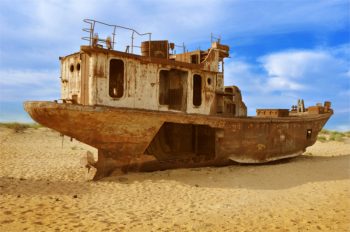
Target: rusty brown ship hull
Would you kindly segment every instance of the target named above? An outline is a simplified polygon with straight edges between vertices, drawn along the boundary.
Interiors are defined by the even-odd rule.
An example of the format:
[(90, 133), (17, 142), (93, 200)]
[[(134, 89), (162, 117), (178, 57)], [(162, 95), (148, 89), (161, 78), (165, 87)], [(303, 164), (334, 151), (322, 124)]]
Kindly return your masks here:
[(99, 159), (96, 165), (98, 171), (96, 178), (108, 175), (115, 169), (132, 170), (164, 169), (168, 168), (201, 166), (208, 165), (218, 165), (226, 163), (231, 160), (243, 163), (261, 163), (299, 155), (303, 153), (307, 147), (315, 143), (318, 133), (333, 113), (313, 114), (275, 118), (247, 117), (230, 118), (172, 112), (166, 112), (99, 106), (88, 106), (41, 101), (24, 103), (25, 109), (35, 121), (45, 126), (97, 148), (99, 152)]

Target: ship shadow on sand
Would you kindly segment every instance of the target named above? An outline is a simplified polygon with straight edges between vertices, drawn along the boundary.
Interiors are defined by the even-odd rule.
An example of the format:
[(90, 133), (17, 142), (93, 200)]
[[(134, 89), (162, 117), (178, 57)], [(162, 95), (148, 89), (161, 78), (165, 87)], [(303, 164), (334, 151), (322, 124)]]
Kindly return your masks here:
[(312, 182), (335, 181), (349, 179), (350, 175), (349, 169), (350, 165), (350, 154), (348, 155), (336, 156), (332, 157), (304, 155), (294, 158), (286, 159), (263, 164), (254, 164), (244, 165), (236, 163), (223, 167), (208, 167), (184, 169), (179, 169), (142, 173), (131, 173), (121, 176), (113, 176), (105, 178), (101, 181), (116, 182), (130, 184), (136, 181), (140, 182), (149, 181), (157, 182), (170, 180), (196, 187), (213, 188), (224, 188), (237, 189), (241, 188), (248, 189), (274, 190), (291, 188)]
[(79, 197), (87, 193), (96, 192), (98, 187), (101, 192), (106, 186), (121, 185), (132, 185), (137, 183), (153, 185), (154, 184), (160, 185), (170, 182), (181, 184), (200, 189), (201, 188), (246, 189), (274, 190), (287, 189), (314, 182), (339, 181), (349, 179), (350, 155), (346, 155), (330, 157), (303, 155), (298, 157), (265, 164), (245, 165), (235, 163), (229, 166), (221, 167), (207, 167), (183, 169), (178, 169), (150, 172), (130, 173), (120, 176), (113, 176), (105, 178), (99, 181), (92, 181), (38, 180), (8, 177), (0, 177), (0, 189), (1, 195), (15, 195), (18, 197), (36, 195), (49, 196), (47, 197), (58, 195), (69, 197)]

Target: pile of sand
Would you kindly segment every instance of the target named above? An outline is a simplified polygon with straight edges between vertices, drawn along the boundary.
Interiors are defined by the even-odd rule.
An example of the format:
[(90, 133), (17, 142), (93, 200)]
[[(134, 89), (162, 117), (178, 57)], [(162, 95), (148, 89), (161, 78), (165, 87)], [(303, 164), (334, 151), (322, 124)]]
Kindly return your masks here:
[(219, 168), (208, 167), (204, 168), (170, 170), (148, 173), (130, 173), (123, 176), (107, 178), (98, 182), (92, 182), (93, 170), (89, 174), (80, 161), (88, 149), (96, 155), (96, 150), (84, 144), (64, 138), (62, 148), (62, 137), (57, 133), (45, 128), (28, 129), (21, 133), (16, 133), (10, 129), (0, 128), (0, 231), (179, 231), (303, 231), (307, 230), (338, 231), (349, 231), (350, 224), (350, 144), (339, 142), (317, 143), (306, 151), (305, 155), (286, 161), (263, 165), (235, 165)]

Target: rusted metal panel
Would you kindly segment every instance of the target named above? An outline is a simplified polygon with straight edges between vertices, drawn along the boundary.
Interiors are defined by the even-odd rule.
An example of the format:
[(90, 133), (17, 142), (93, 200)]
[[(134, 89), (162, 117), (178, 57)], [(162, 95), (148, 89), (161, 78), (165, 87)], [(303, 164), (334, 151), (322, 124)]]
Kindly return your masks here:
[[(292, 145), (286, 146), (287, 151), (299, 151), (303, 147), (312, 145), (315, 142), (317, 134), (331, 115), (331, 113), (312, 116), (308, 115), (298, 118), (290, 117), (270, 119), (258, 118), (225, 118), (212, 116), (198, 115), (187, 115), (179, 113), (173, 113), (152, 111), (120, 109), (109, 107), (96, 107), (66, 104), (61, 104), (50, 102), (27, 102), (24, 107), (30, 115), (37, 121), (42, 124), (98, 148), (106, 150), (110, 149), (120, 152), (131, 154), (138, 154), (143, 153), (146, 147), (164, 122), (170, 122), (184, 124), (208, 125), (213, 128), (223, 129), (223, 134), (220, 145), (223, 149), (218, 156), (233, 154), (248, 154), (252, 157), (257, 153), (263, 153), (258, 148), (258, 144), (264, 144), (267, 152), (279, 154), (280, 150), (279, 145), (289, 141), (294, 141)], [(313, 133), (312, 137), (307, 139), (306, 134), (306, 129), (312, 129)], [(128, 144), (138, 148), (130, 148)], [(229, 147), (232, 147), (233, 151), (228, 151)], [(76, 130), (70, 130), (73, 126)], [(121, 149), (120, 144), (124, 144)], [(263, 154), (269, 154), (264, 151)]]
[(257, 109), (256, 112), (258, 117), (287, 117), (289, 114), (289, 110), (287, 109)]
[(161, 58), (168, 59), (169, 57), (169, 45), (167, 40), (156, 41), (152, 40), (154, 41), (145, 41), (141, 43), (141, 52), (142, 56), (149, 57)]
[(81, 99), (80, 103), (84, 105), (88, 105), (89, 103), (89, 63), (89, 56), (86, 54), (82, 53), (81, 56), (81, 95)]
[[(32, 118), (41, 124), (95, 147), (102, 151), (108, 151), (109, 159), (118, 160), (118, 169), (120, 165), (127, 167), (131, 161), (136, 159), (143, 154), (163, 124), (167, 122), (191, 125), (208, 125), (216, 131), (215, 136), (215, 158), (210, 160), (211, 164), (219, 164), (230, 159), (235, 161), (248, 163), (255, 162), (265, 162), (281, 158), (299, 155), (304, 151), (306, 147), (312, 145), (316, 140), (317, 134), (331, 115), (331, 113), (296, 117), (270, 118), (227, 118), (211, 116), (164, 112), (109, 107), (103, 106), (97, 107), (47, 102), (26, 102), (25, 108)], [(185, 159), (178, 160), (169, 166), (176, 167), (206, 165), (209, 160), (204, 157), (196, 162)], [(307, 137), (307, 130), (312, 130), (312, 135)], [(139, 165), (146, 165), (140, 161)]]
[(307, 108), (308, 113), (313, 114), (323, 114), (324, 112), (324, 107), (322, 106), (310, 106), (309, 108), (308, 106), (308, 110)]

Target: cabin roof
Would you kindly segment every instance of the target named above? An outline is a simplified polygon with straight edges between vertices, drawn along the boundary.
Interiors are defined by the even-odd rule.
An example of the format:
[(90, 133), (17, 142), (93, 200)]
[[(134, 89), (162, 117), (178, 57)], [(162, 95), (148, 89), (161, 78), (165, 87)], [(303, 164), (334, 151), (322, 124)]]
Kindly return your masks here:
[[(86, 45), (84, 45), (80, 47), (81, 52), (88, 53), (86, 54), (95, 53), (101, 53), (114, 55), (120, 57), (128, 58), (138, 60), (142, 63), (152, 63), (164, 65), (168, 65), (173, 66), (179, 68), (183, 68), (203, 71), (215, 73), (218, 73), (204, 69), (204, 63), (196, 64), (178, 61), (172, 60), (173, 59), (160, 58), (144, 56), (113, 50), (98, 47), (94, 47)], [(78, 52), (66, 56), (66, 57), (80, 53)], [(63, 59), (65, 58), (64, 56)]]

